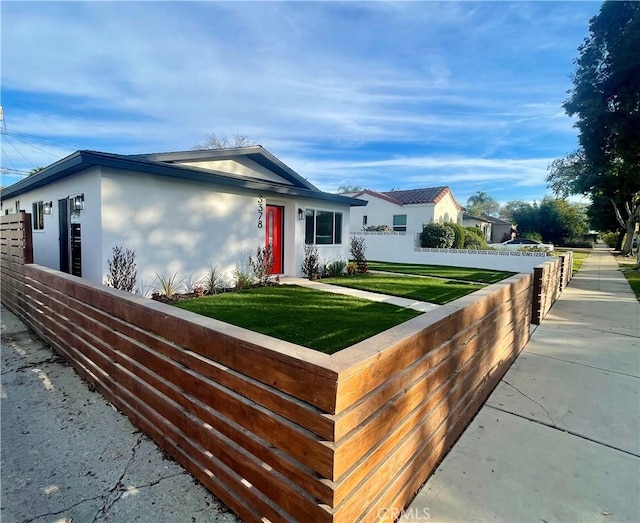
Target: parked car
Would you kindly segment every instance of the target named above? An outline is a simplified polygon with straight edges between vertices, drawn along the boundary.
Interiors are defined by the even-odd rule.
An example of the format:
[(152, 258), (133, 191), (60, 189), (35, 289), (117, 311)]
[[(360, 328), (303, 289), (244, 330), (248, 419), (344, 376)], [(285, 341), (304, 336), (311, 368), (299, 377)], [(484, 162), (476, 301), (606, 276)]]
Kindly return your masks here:
[(497, 249), (512, 250), (516, 250), (530, 248), (535, 248), (551, 252), (555, 250), (553, 244), (544, 243), (525, 238), (516, 238), (500, 243), (489, 244), (488, 247)]

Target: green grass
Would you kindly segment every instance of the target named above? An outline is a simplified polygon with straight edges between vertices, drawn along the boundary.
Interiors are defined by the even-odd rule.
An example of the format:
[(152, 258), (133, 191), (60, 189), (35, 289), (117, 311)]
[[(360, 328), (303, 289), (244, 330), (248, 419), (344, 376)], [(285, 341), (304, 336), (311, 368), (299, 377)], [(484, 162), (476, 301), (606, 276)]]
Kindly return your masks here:
[(621, 269), (621, 271), (629, 283), (638, 300), (640, 301), (640, 271), (635, 269), (636, 263), (634, 258), (630, 258), (618, 256), (614, 256)]
[(327, 283), (357, 289), (439, 304), (444, 304), (485, 287), (481, 284), (446, 280), (424, 277), (384, 274), (374, 274), (370, 273), (334, 278), (322, 279), (322, 283)]
[(419, 312), (387, 304), (290, 285), (254, 288), (177, 302), (175, 306), (248, 329), (326, 353), (331, 354), (417, 316)]
[(382, 271), (443, 278), (484, 283), (495, 283), (516, 274), (511, 272), (482, 269), (453, 267), (447, 266), (396, 263), (371, 261), (368, 264), (370, 270)]

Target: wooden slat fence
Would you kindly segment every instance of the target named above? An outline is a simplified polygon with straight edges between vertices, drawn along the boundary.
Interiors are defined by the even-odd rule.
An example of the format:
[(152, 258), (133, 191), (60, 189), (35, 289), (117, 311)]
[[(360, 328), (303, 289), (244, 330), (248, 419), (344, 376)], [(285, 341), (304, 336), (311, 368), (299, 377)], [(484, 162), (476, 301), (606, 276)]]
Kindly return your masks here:
[(2, 301), (61, 353), (111, 401), (245, 521), (357, 522), (390, 520), (405, 506), (451, 446), (528, 340), (533, 275), (518, 275), (418, 317), (331, 356), (277, 340), (166, 305), (87, 282), (79, 278), (33, 264), (24, 264), (2, 258)]
[(31, 215), (22, 211), (18, 213), (2, 216), (0, 220), (0, 255), (3, 261), (19, 263), (33, 263), (32, 221), (31, 220)]

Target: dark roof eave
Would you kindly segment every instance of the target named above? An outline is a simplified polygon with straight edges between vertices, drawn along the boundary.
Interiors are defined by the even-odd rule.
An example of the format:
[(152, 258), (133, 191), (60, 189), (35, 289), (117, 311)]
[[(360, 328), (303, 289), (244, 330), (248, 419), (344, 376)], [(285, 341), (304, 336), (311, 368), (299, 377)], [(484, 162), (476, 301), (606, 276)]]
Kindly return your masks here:
[(224, 173), (183, 166), (90, 151), (78, 151), (35, 174), (4, 189), (0, 193), (0, 198), (4, 200), (41, 187), (92, 166), (99, 166), (125, 170), (130, 170), (143, 173), (215, 184), (315, 199), (353, 206), (367, 205), (364, 201), (353, 198), (327, 193), (317, 190), (228, 177)]

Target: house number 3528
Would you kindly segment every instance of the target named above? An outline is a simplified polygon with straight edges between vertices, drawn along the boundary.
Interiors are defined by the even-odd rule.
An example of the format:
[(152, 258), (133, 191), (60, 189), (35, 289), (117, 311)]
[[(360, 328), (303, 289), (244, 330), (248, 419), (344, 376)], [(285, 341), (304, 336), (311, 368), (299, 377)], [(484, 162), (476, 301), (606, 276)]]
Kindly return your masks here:
[(263, 216), (264, 212), (263, 197), (262, 195), (259, 195), (257, 199), (258, 209), (258, 218), (257, 225), (259, 229), (263, 229)]

